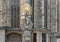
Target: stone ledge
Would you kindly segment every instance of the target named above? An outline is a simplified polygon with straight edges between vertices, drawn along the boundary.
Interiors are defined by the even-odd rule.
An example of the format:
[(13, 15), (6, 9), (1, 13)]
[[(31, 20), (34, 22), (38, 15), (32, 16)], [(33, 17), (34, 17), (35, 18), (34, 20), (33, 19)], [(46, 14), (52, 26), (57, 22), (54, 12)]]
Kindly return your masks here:
[(17, 28), (7, 27), (0, 27), (0, 29), (5, 30), (21, 30), (21, 28)]
[(31, 30), (35, 31), (39, 31), (46, 32), (51, 31), (45, 28), (35, 28)]

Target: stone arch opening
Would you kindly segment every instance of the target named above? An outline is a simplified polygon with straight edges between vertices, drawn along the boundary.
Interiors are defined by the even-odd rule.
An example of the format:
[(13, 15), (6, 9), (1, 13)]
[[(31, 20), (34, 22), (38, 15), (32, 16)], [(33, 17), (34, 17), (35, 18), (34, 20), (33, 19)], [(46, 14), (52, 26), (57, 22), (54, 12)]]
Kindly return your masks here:
[(6, 39), (7, 37), (6, 42), (22, 42), (22, 35), (17, 33), (11, 33), (7, 35), (6, 37)]

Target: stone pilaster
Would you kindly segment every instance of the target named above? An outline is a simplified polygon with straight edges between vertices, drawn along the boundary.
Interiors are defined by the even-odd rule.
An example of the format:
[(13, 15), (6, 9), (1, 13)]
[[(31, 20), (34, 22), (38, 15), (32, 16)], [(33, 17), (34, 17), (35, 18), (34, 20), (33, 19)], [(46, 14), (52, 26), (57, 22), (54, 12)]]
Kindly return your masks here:
[(5, 42), (5, 30), (0, 30), (0, 42)]
[(41, 32), (37, 31), (37, 42), (40, 42), (40, 33)]
[(34, 28), (42, 28), (42, 0), (34, 0)]
[(2, 26), (2, 20), (3, 22), (2, 17), (3, 6), (3, 2), (4, 1), (0, 0), (0, 26)]

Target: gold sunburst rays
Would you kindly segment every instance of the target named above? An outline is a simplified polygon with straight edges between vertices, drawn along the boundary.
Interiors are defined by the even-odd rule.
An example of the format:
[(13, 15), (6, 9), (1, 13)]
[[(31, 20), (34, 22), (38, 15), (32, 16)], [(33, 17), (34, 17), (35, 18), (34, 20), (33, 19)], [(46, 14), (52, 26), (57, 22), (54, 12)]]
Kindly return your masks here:
[(26, 3), (22, 5), (21, 6), (21, 11), (24, 12), (28, 12), (32, 13), (32, 6), (31, 8), (30, 4)]

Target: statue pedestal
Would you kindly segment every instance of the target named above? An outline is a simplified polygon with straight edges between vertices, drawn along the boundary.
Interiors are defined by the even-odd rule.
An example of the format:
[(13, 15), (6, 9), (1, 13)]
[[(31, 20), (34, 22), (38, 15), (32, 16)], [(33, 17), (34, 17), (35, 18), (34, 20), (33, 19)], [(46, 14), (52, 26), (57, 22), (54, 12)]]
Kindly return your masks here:
[(25, 30), (23, 34), (24, 40), (24, 42), (31, 42), (31, 31), (27, 30)]

